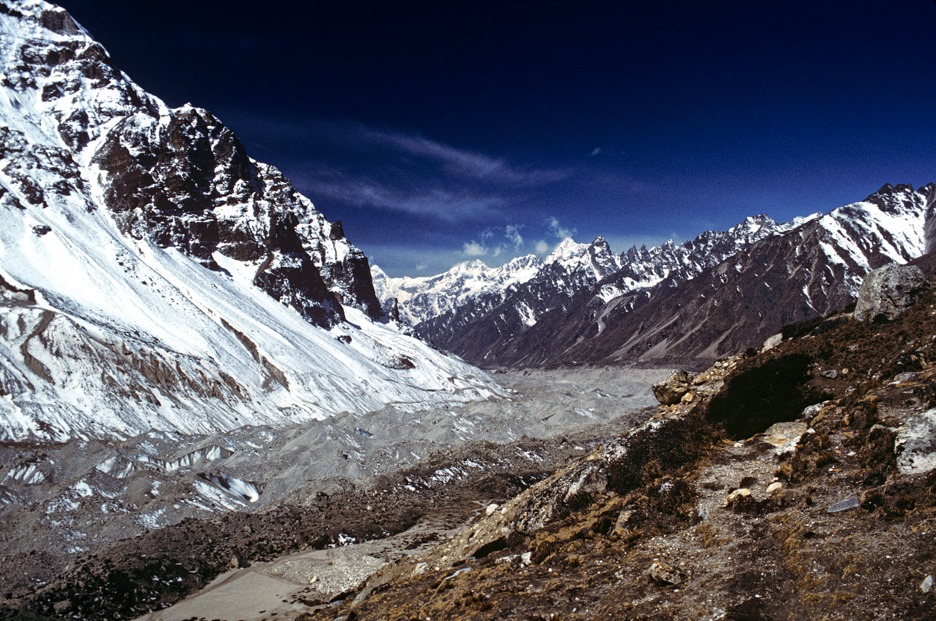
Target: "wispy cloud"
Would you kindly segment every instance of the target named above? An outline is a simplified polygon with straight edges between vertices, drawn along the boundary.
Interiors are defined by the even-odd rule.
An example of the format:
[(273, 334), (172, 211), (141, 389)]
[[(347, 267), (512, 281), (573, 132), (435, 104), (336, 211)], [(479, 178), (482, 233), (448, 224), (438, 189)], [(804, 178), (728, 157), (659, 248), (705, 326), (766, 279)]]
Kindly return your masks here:
[[(590, 232), (598, 219), (603, 219), (642, 190), (637, 181), (610, 167), (605, 158), (615, 152), (609, 147), (595, 146), (584, 163), (581, 157), (571, 159), (566, 167), (549, 167), (495, 153), (486, 153), (439, 141), (416, 133), (369, 126), (358, 122), (305, 119), (301, 121), (240, 116), (236, 121), (262, 130), (253, 134), (264, 142), (248, 144), (253, 152), (266, 154), (327, 217), (355, 223), (347, 230), (352, 240), (382, 244), (391, 235), (412, 243), (409, 255), (401, 250), (385, 251), (378, 260), (391, 266), (407, 263), (412, 274), (414, 267), (443, 271), (454, 262), (480, 257), (494, 263), (527, 253), (547, 254), (559, 241), (578, 232), (570, 223)], [(428, 243), (438, 247), (427, 259), (423, 249)], [(615, 234), (614, 227), (603, 225), (605, 234)]]
[(481, 243), (474, 241), (463, 243), (463, 252), (466, 256), (473, 257), (479, 257), (487, 255), (490, 249)]
[(429, 217), (450, 223), (482, 220), (496, 214), (498, 208), (505, 204), (505, 199), (490, 193), (475, 193), (467, 189), (406, 185), (319, 171), (307, 171), (293, 178), (294, 183), (309, 195), (318, 199), (334, 199), (353, 206), (395, 211), (417, 216)]
[(569, 172), (560, 170), (526, 170), (509, 164), (503, 159), (458, 148), (415, 135), (361, 128), (361, 135), (374, 143), (407, 155), (433, 161), (439, 164), (451, 175), (463, 178), (475, 179), (504, 184), (526, 186), (536, 186), (562, 180), (568, 176)]
[(554, 248), (556, 244), (568, 238), (572, 238), (576, 234), (576, 229), (563, 226), (556, 217), (551, 216), (546, 219), (546, 231), (549, 237), (553, 238), (553, 243), (548, 242), (546, 239), (540, 239), (534, 243), (534, 252), (538, 255), (544, 255), (549, 253)]
[(505, 226), (504, 234), (506, 238), (513, 247), (515, 251), (520, 249), (524, 242), (524, 240), (520, 233), (520, 226), (512, 224)]
[(310, 145), (315, 145), (316, 161), (305, 157), (279, 163), (297, 187), (317, 202), (333, 199), (351, 207), (364, 207), (404, 213), (450, 223), (483, 221), (528, 202), (552, 183), (567, 179), (571, 171), (527, 168), (504, 159), (438, 142), (416, 134), (375, 129), (358, 123), (312, 120), (302, 123), (261, 119), (248, 121), (262, 127), (280, 152), (310, 153)]
[(440, 170), (455, 179), (481, 181), (495, 185), (505, 185), (511, 187), (537, 187), (564, 180), (572, 174), (571, 170), (557, 169), (529, 168), (510, 162), (506, 159), (454, 146), (430, 139), (418, 134), (373, 128), (357, 122), (307, 119), (301, 123), (264, 118), (242, 119), (235, 117), (238, 122), (261, 128), (266, 135), (281, 141), (323, 145), (323, 140), (329, 144), (329, 150), (336, 149), (348, 154), (360, 154), (365, 160), (379, 159), (387, 166), (402, 166), (409, 171), (430, 168), (437, 174)]
[(477, 238), (463, 244), (463, 255), (471, 257), (489, 256), (496, 258), (501, 256), (511, 248), (516, 254), (524, 244), (524, 240), (520, 232), (522, 225), (514, 224), (509, 224), (501, 228), (488, 228), (481, 232)]
[(561, 240), (568, 238), (573, 237), (576, 232), (576, 228), (566, 228), (560, 224), (557, 218), (553, 217), (549, 217), (547, 221), (549, 231), (556, 239)]

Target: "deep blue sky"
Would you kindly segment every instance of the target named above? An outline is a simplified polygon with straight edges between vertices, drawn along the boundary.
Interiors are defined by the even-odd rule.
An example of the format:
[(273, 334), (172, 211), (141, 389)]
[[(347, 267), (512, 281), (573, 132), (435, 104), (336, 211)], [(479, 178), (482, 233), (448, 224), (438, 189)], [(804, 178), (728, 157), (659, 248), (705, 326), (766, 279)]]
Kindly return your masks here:
[(315, 0), (252, 2), (201, 0), (147, 2), (71, 0), (62, 3), (103, 44), (132, 79), (173, 106), (189, 102), (212, 111), (240, 136), (254, 158), (279, 166), (330, 220), (343, 220), (348, 237), (391, 275), (430, 275), (475, 255), (494, 265), (516, 255), (548, 250), (565, 233), (586, 242), (602, 233), (618, 252), (633, 244), (687, 239), (708, 228), (722, 229), (758, 212), (783, 220), (860, 200), (886, 182), (920, 185), (936, 180), (936, 7), (931, 0), (792, 0), (597, 2)]

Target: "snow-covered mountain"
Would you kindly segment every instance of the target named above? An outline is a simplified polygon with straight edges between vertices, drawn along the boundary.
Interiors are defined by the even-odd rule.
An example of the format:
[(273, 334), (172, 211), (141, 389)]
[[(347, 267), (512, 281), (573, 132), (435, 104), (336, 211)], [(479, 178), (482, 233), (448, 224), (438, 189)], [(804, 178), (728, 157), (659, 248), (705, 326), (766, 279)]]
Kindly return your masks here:
[(693, 239), (679, 244), (670, 241), (650, 248), (633, 246), (621, 255), (622, 269), (601, 283), (596, 295), (607, 301), (636, 290), (647, 289), (668, 280), (671, 286), (695, 277), (704, 270), (712, 267), (756, 242), (767, 237), (784, 233), (819, 215), (815, 214), (804, 218), (798, 218), (788, 223), (778, 224), (770, 216), (760, 215), (750, 217), (725, 231), (705, 231)]
[(607, 301), (584, 297), (575, 313), (545, 321), (522, 339), (528, 352), (533, 352), (530, 344), (547, 332), (553, 336), (548, 348), (539, 348), (533, 356), (539, 364), (554, 364), (559, 361), (593, 363), (706, 360), (760, 346), (766, 338), (779, 332), (785, 326), (826, 315), (852, 304), (865, 273), (890, 262), (905, 263), (933, 249), (932, 229), (936, 211), (936, 183), (916, 190), (909, 185), (885, 186), (864, 200), (835, 209), (826, 215), (807, 219), (783, 234), (765, 238), (676, 287), (665, 281), (653, 289), (635, 292)]
[(385, 305), (391, 300), (396, 300), (401, 318), (413, 326), (464, 304), (474, 298), (490, 294), (499, 294), (512, 285), (526, 282), (531, 279), (544, 263), (533, 254), (516, 258), (499, 267), (489, 267), (480, 260), (475, 260), (459, 263), (448, 271), (438, 275), (427, 277), (412, 277), (392, 278), (386, 275), (378, 265), (371, 266), (371, 273), (377, 296)]
[[(592, 244), (578, 244), (568, 238), (540, 265), (535, 277), (500, 290), (494, 289), (464, 300), (445, 311), (429, 317), (416, 325), (416, 331), (429, 341), (477, 363), (489, 365), (514, 364), (513, 344), (516, 338), (530, 330), (549, 314), (561, 315), (577, 307), (580, 296), (592, 294), (604, 300), (614, 299), (632, 291), (651, 288), (668, 279), (674, 282), (682, 282), (697, 275), (704, 269), (760, 239), (781, 233), (797, 223), (779, 225), (767, 216), (755, 216), (724, 232), (711, 231), (703, 233), (693, 240), (680, 244), (670, 242), (653, 248), (633, 247), (619, 255), (614, 254), (606, 240), (599, 236)], [(548, 348), (551, 337), (544, 333), (541, 347)], [(442, 299), (449, 297), (443, 289), (436, 294)]]
[[(564, 239), (544, 260), (532, 255), (516, 258), (499, 267), (489, 267), (480, 260), (464, 261), (443, 274), (418, 278), (389, 278), (377, 265), (371, 268), (377, 296), (387, 309), (397, 305), (400, 317), (411, 326), (423, 325), (423, 333), (435, 340), (427, 322), (452, 314), (467, 313), (476, 317), (503, 303), (507, 297), (524, 296), (525, 289), (532, 288), (552, 299), (550, 284), (567, 295), (602, 282), (598, 295), (611, 299), (633, 290), (651, 287), (668, 278), (688, 279), (749, 244), (769, 235), (777, 234), (799, 224), (799, 220), (782, 226), (763, 215), (749, 218), (727, 231), (709, 231), (688, 242), (677, 244), (671, 241), (656, 247), (632, 247), (620, 255), (614, 254), (601, 236), (591, 244), (576, 243), (572, 238)], [(531, 325), (550, 307), (545, 305), (520, 302), (524, 324)], [(441, 324), (448, 330), (459, 321), (441, 320)]]
[(705, 361), (758, 344), (787, 324), (818, 316), (850, 304), (865, 273), (887, 262), (906, 262), (933, 249), (936, 225), (933, 184), (917, 190), (908, 185), (885, 186), (865, 200), (833, 210), (825, 215), (815, 214), (779, 224), (765, 215), (750, 217), (726, 231), (709, 231), (679, 245), (671, 242), (652, 248), (631, 248), (613, 259), (617, 267), (592, 280), (569, 281), (565, 271), (542, 267), (532, 279), (466, 301), (417, 325), (415, 331), (433, 343), (482, 366), (526, 366), (583, 363), (599, 364), (628, 362), (687, 363), (696, 358)]
[(132, 435), (151, 429), (186, 432), (222, 431), (245, 425), (283, 425), (343, 412), (364, 412), (390, 404), (406, 409), (489, 397), (499, 390), (485, 375), (381, 323), (367, 258), (346, 239), (340, 223), (330, 223), (273, 167), (252, 160), (232, 132), (208, 112), (188, 105), (175, 110), (143, 91), (113, 65), (106, 51), (62, 9), (36, 0), (3, 1), (0, 12), (0, 258), (0, 439), (43, 438), (59, 440), (78, 435)]
[[(558, 290), (554, 292), (546, 292), (549, 296), (591, 285), (621, 268), (620, 259), (612, 253), (606, 241), (600, 237), (591, 244), (577, 243), (569, 237), (561, 241), (547, 257), (541, 259), (533, 255), (518, 257), (498, 267), (489, 267), (480, 260), (473, 260), (457, 264), (447, 272), (435, 276), (415, 278), (390, 278), (377, 266), (372, 267), (376, 292), (386, 309), (397, 304), (400, 317), (411, 326), (425, 325), (434, 319), (460, 313), (460, 309), (471, 309), (472, 314), (482, 313), (503, 303), (506, 298), (527, 288), (548, 289), (551, 282)], [(537, 305), (520, 308), (524, 322), (533, 323), (541, 309)], [(447, 329), (453, 329), (458, 321), (446, 322)]]

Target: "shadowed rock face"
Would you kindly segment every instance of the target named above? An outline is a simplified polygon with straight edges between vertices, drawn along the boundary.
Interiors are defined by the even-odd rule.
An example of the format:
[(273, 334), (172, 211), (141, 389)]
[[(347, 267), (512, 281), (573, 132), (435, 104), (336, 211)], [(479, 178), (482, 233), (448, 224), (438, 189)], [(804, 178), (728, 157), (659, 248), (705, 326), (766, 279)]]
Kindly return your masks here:
[(219, 269), (212, 255), (217, 251), (236, 260), (259, 263), (254, 284), (275, 298), (292, 307), (314, 324), (327, 326), (343, 320), (342, 303), (351, 304), (376, 319), (380, 313), (366, 257), (346, 241), (340, 223), (328, 223), (277, 169), (251, 161), (239, 139), (209, 112), (188, 106), (171, 112), (167, 121), (151, 115), (129, 115), (102, 143), (93, 160), (108, 174), (105, 183), (105, 202), (113, 212), (122, 231), (138, 238), (147, 238), (164, 247), (175, 247), (212, 269)]
[[(355, 306), (374, 319), (381, 315), (365, 255), (346, 240), (340, 223), (329, 223), (276, 168), (254, 162), (231, 130), (206, 111), (188, 105), (172, 110), (131, 82), (113, 63), (105, 49), (78, 26), (65, 10), (55, 6), (8, 2), (0, 6), (0, 14), (23, 27), (6, 37), (2, 49), (4, 72), (1, 87), (11, 90), (11, 101), (33, 102), (27, 107), (14, 106), (0, 133), (0, 156), (10, 160), (8, 175), (17, 192), (0, 191), (0, 203), (23, 203), (41, 206), (57, 200), (59, 195), (89, 196), (88, 212), (98, 206), (88, 192), (97, 190), (122, 233), (179, 250), (212, 269), (219, 269), (213, 253), (264, 266), (255, 284), (317, 325), (330, 326), (344, 318), (342, 305)], [(36, 175), (36, 170), (49, 170), (47, 177)]]
[(712, 400), (709, 410), (709, 419), (723, 423), (729, 437), (743, 439), (764, 431), (775, 423), (797, 420), (805, 407), (821, 400), (821, 396), (808, 389), (810, 358), (799, 353), (767, 361), (761, 365), (739, 374), (730, 381), (724, 390)]

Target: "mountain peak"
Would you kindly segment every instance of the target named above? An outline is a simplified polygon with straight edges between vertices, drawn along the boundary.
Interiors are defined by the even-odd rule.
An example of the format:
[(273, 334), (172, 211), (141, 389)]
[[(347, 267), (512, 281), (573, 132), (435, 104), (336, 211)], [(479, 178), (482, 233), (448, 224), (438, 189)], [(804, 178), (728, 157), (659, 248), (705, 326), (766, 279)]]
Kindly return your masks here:
[(560, 242), (544, 260), (545, 263), (553, 263), (571, 259), (582, 255), (590, 245), (576, 242), (570, 237), (566, 237)]
[[(0, 188), (0, 309), (21, 331), (0, 329), (0, 439), (131, 436), (152, 429), (183, 433), (215, 433), (247, 425), (289, 425), (344, 412), (365, 413), (393, 402), (395, 407), (414, 408), (486, 397), (498, 389), (473, 369), (374, 319), (381, 313), (366, 256), (346, 239), (342, 225), (330, 222), (274, 167), (253, 161), (233, 132), (208, 112), (189, 104), (173, 111), (114, 67), (108, 54), (63, 9), (33, 0), (0, 2), (0, 57), (5, 77), (0, 83), (0, 151), (4, 160)], [(366, 392), (359, 388), (362, 375), (370, 382)], [(467, 389), (448, 380), (463, 377)]]

